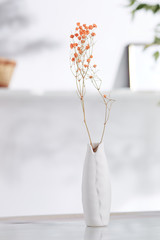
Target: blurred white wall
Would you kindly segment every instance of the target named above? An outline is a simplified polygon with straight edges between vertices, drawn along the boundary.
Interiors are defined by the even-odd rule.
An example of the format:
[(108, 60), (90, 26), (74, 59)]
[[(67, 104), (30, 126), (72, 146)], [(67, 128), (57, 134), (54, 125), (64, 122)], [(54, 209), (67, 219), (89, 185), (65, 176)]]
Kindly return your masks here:
[[(77, 21), (89, 24), (95, 23), (98, 25), (95, 51), (94, 55), (100, 70), (100, 75), (103, 80), (103, 89), (107, 90), (115, 86), (122, 87), (127, 85), (127, 60), (124, 51), (127, 44), (134, 42), (147, 42), (152, 40), (154, 25), (158, 19), (150, 13), (139, 12), (133, 22), (130, 13), (130, 9), (126, 8), (128, 0), (114, 0), (110, 1), (102, 0), (67, 0), (33, 0), (20, 0), (21, 7), (25, 15), (29, 18), (30, 22), (19, 31), (17, 31), (10, 36), (11, 44), (13, 48), (12, 39), (16, 45), (17, 52), (22, 53), (16, 55), (12, 50), (10, 56), (15, 58), (18, 63), (11, 85), (12, 89), (59, 90), (71, 90), (75, 89), (74, 79), (70, 72), (69, 63), (69, 36)], [(23, 41), (35, 42), (26, 52), (17, 51)], [(44, 47), (38, 48), (39, 41), (36, 46), (35, 38), (44, 41)], [(89, 87), (91, 91), (93, 89)]]
[[(72, 213), (82, 213), (81, 192), (82, 171), (86, 150), (86, 145), (88, 141), (84, 125), (82, 123), (82, 112), (79, 100), (75, 93), (67, 94), (62, 92), (45, 94), (44, 96), (38, 96), (23, 92), (1, 93), (0, 98), (0, 114), (1, 118), (0, 131), (0, 216), (36, 215)], [(160, 210), (160, 176), (159, 172), (160, 168), (160, 150), (159, 146), (160, 138), (160, 108), (157, 104), (160, 98), (158, 93), (135, 93), (120, 91), (122, 92), (113, 92), (112, 96), (117, 100), (113, 106), (107, 127), (104, 141), (106, 154), (109, 163), (112, 187), (112, 211), (139, 211)], [(90, 94), (87, 100), (87, 119), (93, 140), (97, 142), (100, 136), (102, 130), (104, 113), (104, 106), (101, 100)]]

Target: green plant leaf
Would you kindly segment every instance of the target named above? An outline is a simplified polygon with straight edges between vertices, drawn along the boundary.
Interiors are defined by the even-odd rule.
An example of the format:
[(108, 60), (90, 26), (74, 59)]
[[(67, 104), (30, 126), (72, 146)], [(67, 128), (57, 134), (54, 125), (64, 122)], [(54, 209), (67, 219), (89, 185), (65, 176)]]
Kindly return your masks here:
[(152, 9), (151, 7), (153, 13), (157, 13), (160, 9), (160, 5), (158, 4), (153, 6), (152, 5)]
[(143, 3), (144, 4), (138, 4), (138, 5), (133, 11), (132, 9), (132, 14), (133, 14), (138, 11), (141, 10), (149, 11), (148, 10), (152, 11), (153, 14), (154, 12), (154, 14), (160, 11), (160, 5), (159, 4), (153, 5), (151, 5)]
[(146, 9), (146, 4), (139, 4), (136, 8), (132, 10), (132, 16), (134, 16), (137, 11), (144, 9)]
[(128, 7), (133, 6), (136, 2), (138, 0), (130, 0), (130, 4), (129, 2)]
[(139, 4), (136, 8), (135, 10), (138, 11), (136, 10), (140, 10), (144, 8), (145, 10), (147, 6), (146, 4)]
[(154, 39), (154, 44), (160, 45), (160, 38), (156, 36)]
[(153, 56), (155, 60), (156, 61), (157, 61), (160, 55), (159, 51), (156, 51), (153, 55)]
[(145, 50), (155, 44), (151, 43), (150, 44), (146, 44), (144, 47), (144, 51)]

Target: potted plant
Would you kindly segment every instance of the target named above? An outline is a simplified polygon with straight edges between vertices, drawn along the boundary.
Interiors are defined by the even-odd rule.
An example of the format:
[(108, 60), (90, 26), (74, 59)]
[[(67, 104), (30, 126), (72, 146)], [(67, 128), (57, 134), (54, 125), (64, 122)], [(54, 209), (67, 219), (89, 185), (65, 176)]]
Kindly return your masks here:
[[(106, 125), (108, 121), (111, 107), (113, 100), (105, 94), (102, 94), (100, 89), (101, 87), (102, 81), (97, 74), (97, 65), (93, 61), (93, 49), (95, 42), (94, 40), (96, 35), (95, 31), (97, 27), (97, 24), (89, 25), (84, 24), (82, 25), (78, 22), (75, 29), (74, 34), (70, 34), (70, 47), (71, 51), (70, 56), (70, 68), (75, 78), (77, 90), (78, 95), (81, 102), (82, 110), (83, 112), (84, 122), (87, 132), (89, 140), (84, 166), (82, 184), (82, 199), (84, 214), (85, 219), (87, 226), (103, 226), (108, 225), (110, 213), (111, 199), (111, 187), (110, 183), (108, 166), (107, 161), (105, 155), (103, 141)], [(94, 87), (97, 91), (101, 98), (104, 104), (105, 110), (104, 124), (101, 136), (100, 141), (93, 144), (86, 118), (85, 105), (86, 81), (91, 81)]]
[(16, 62), (12, 60), (4, 59), (0, 58), (0, 87), (8, 87), (11, 79), (12, 77), (13, 72), (16, 65)]

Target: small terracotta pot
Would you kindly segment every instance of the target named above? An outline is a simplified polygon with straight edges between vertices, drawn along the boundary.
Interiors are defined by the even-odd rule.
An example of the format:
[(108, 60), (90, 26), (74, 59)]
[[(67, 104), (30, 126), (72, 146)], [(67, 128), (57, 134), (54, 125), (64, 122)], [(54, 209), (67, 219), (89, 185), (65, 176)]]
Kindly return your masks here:
[(12, 60), (4, 59), (0, 58), (0, 87), (8, 87), (10, 83), (14, 69), (16, 65), (16, 62)]

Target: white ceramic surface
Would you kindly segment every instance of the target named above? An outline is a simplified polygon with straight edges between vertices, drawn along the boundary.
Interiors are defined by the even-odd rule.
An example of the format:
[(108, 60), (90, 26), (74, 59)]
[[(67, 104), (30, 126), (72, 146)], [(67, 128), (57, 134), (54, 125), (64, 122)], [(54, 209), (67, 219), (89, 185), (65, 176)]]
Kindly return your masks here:
[[(109, 221), (110, 214), (111, 200), (111, 186), (109, 177), (109, 173), (107, 161), (104, 150), (104, 146), (102, 142), (98, 147), (97, 151), (95, 152), (94, 153), (90, 144), (88, 144), (87, 149), (83, 172), (82, 187), (82, 199), (85, 221), (87, 226), (104, 226), (108, 225)], [(93, 146), (93, 147), (97, 146), (96, 142)]]

